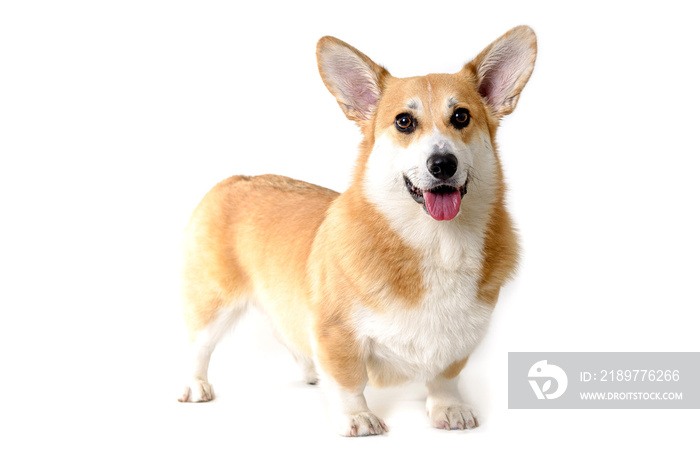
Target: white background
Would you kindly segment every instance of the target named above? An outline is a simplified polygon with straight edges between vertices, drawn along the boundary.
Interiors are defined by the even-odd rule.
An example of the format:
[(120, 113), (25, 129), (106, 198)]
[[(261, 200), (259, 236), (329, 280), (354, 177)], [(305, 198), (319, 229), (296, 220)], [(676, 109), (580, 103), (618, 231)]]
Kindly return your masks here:
[[(44, 465), (67, 461), (74, 465), (260, 465), (267, 460), (308, 465), (422, 465), (552, 465), (697, 464), (698, 410), (517, 411), (507, 409), (507, 351), (698, 351), (700, 257), (698, 216), (700, 153), (697, 147), (699, 51), (696, 16), (686, 2), (555, 2), (431, 1), (263, 2), (4, 2), (0, 8), (0, 396), (0, 464)], [(522, 236), (524, 255), (518, 278), (504, 289), (489, 334), (462, 376), (462, 390), (481, 413), (482, 427), (469, 433), (443, 432), (429, 428), (420, 384), (367, 392), (369, 404), (391, 427), (388, 436), (348, 440), (331, 433), (319, 389), (301, 385), (295, 364), (256, 314), (251, 314), (214, 354), (210, 375), (219, 397), (211, 404), (178, 404), (185, 337), (178, 301), (179, 237), (195, 204), (213, 184), (232, 174), (278, 173), (343, 190), (349, 181), (360, 136), (318, 78), (314, 52), (317, 39), (329, 33), (349, 42), (399, 76), (456, 71), (491, 41), (517, 24), (530, 24), (539, 36), (539, 54), (535, 70), (514, 114), (504, 119), (498, 139), (509, 186), (509, 204)]]

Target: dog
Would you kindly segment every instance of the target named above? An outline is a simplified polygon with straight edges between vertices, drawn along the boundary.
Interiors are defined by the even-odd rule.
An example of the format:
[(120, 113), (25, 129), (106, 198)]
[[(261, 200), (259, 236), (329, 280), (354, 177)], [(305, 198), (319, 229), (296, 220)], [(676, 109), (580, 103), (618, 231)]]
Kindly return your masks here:
[(381, 387), (419, 380), (427, 385), (426, 411), (433, 427), (448, 430), (468, 430), (479, 425), (473, 409), (462, 401), (458, 388), (458, 376), (485, 333), (502, 285), (513, 275), (519, 256), (518, 239), (504, 202), (505, 184), (495, 140), (500, 118), (512, 112), (533, 70), (537, 51), (536, 35), (528, 26), (517, 26), (501, 36), (455, 74), (430, 74), (420, 77), (396, 78), (357, 49), (331, 36), (322, 37), (317, 44), (317, 60), (321, 78), (347, 117), (359, 125), (363, 136), (354, 175), (348, 189), (342, 193), (277, 175), (234, 176), (217, 184), (196, 207), (184, 236), (184, 310), (193, 355), (189, 381), (179, 401), (209, 401), (214, 397), (207, 375), (210, 357), (218, 341), (251, 303), (265, 312), (301, 367), (306, 383), (321, 383), (329, 405), (329, 418), (338, 433), (345, 436), (379, 435), (387, 432), (387, 424), (370, 410), (363, 393), (367, 383)]

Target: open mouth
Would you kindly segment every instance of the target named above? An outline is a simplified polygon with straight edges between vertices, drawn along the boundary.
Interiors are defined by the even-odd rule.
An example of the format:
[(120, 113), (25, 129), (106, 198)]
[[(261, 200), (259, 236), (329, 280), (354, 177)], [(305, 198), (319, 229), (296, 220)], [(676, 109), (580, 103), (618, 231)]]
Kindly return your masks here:
[(449, 185), (440, 185), (427, 190), (422, 190), (418, 188), (404, 174), (404, 180), (409, 193), (416, 202), (423, 205), (427, 213), (436, 220), (450, 220), (457, 216), (459, 212), (462, 198), (467, 192), (467, 181), (460, 187), (456, 187)]

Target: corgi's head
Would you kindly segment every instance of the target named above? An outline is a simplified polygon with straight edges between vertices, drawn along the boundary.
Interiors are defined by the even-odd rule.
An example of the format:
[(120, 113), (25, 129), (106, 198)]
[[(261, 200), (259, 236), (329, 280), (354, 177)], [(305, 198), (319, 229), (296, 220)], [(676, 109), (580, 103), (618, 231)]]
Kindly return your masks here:
[(355, 182), (361, 184), (368, 199), (393, 216), (418, 216), (423, 209), (433, 220), (450, 221), (466, 210), (462, 207), (473, 195), (487, 204), (498, 188), (500, 169), (495, 149), (495, 132), (500, 118), (514, 110), (521, 92), (533, 70), (536, 54), (536, 36), (528, 26), (518, 26), (499, 38), (455, 74), (432, 74), (420, 77), (397, 78), (350, 45), (331, 37), (324, 37), (318, 42), (317, 57), (322, 78), (348, 118), (357, 122), (364, 133), (363, 151), (358, 162)]

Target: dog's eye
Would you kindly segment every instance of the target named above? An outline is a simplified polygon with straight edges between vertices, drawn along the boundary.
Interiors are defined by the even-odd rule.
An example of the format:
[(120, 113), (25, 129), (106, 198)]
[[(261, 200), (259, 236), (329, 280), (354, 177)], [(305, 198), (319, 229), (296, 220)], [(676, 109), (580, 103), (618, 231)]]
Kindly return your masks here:
[(454, 111), (450, 121), (455, 128), (460, 129), (465, 128), (469, 124), (470, 120), (470, 114), (468, 110), (463, 108), (459, 108)]
[(411, 133), (415, 128), (415, 122), (411, 115), (407, 113), (402, 113), (397, 116), (395, 120), (395, 125), (398, 130), (405, 133)]

